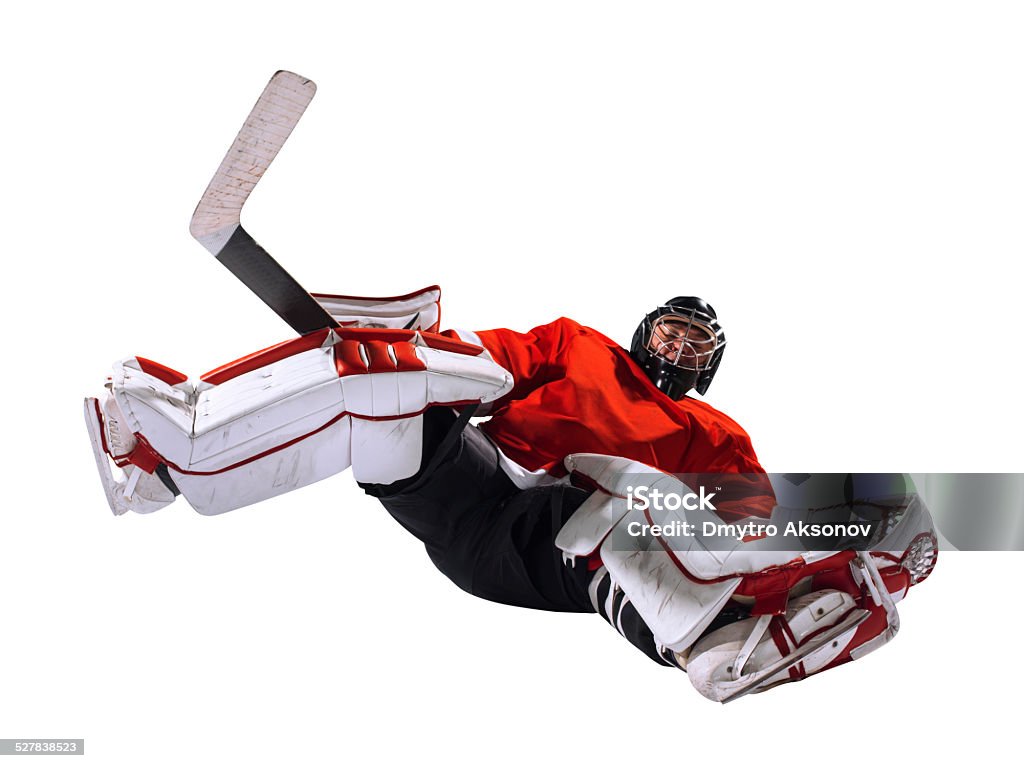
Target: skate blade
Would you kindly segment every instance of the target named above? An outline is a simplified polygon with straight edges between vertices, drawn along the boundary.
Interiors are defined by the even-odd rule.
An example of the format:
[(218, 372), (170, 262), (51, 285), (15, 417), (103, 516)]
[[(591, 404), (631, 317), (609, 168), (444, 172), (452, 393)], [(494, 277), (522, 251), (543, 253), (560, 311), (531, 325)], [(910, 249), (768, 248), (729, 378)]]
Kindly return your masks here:
[(106, 453), (103, 449), (102, 438), (99, 430), (102, 428), (97, 421), (96, 409), (98, 401), (94, 398), (85, 398), (84, 414), (93, 452), (100, 478), (109, 507), (115, 516), (124, 514), (130, 510), (118, 482), (114, 479)]
[(796, 649), (764, 669), (752, 674), (751, 679), (737, 690), (721, 700), (723, 704), (729, 703), (755, 690), (759, 684), (800, 661), (823, 646), (848, 631), (859, 626), (871, 615), (870, 611), (863, 609), (856, 609), (848, 617), (816, 638), (816, 642), (809, 643), (805, 646)]

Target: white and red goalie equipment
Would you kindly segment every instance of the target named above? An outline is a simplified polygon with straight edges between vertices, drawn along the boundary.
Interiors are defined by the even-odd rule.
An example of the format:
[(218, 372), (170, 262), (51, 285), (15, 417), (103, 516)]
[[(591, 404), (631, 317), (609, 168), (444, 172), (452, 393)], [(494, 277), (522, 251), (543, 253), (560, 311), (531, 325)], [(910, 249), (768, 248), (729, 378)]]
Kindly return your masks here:
[[(928, 576), (936, 561), (937, 543), (929, 513), (913, 491), (893, 500), (894, 524), (871, 551), (780, 551), (760, 546), (761, 539), (734, 539), (709, 549), (699, 536), (635, 534), (646, 515), (629, 502), (629, 490), (639, 476), (657, 478), (649, 488), (682, 498), (693, 492), (677, 478), (626, 458), (577, 453), (565, 459), (566, 468), (597, 490), (573, 513), (555, 540), (567, 561), (585, 557), (596, 571), (590, 590), (594, 608), (615, 626), (626, 603), (630, 603), (651, 630), (663, 656), (687, 671), (692, 684), (707, 698), (724, 702), (807, 676), (857, 658), (885, 644), (900, 627), (895, 605), (911, 587)], [(729, 601), (748, 608), (750, 617), (704, 633)], [(678, 514), (699, 529), (703, 518), (715, 518), (714, 513), (697, 510)], [(611, 578), (606, 607), (597, 604), (599, 581)], [(628, 538), (632, 546), (620, 546)]]
[(435, 333), (439, 332), (441, 311), (440, 306), (441, 291), (438, 285), (434, 285), (409, 294), (387, 297), (365, 297), (320, 293), (311, 294), (342, 328), (363, 327), (414, 329)]
[[(86, 398), (85, 415), (101, 480), (113, 513), (150, 512), (171, 504), (177, 491), (201, 514), (218, 514), (294, 490), (352, 467), (357, 482), (386, 484), (414, 475), (422, 464), (422, 413), (431, 406), (459, 406), (493, 402), (512, 390), (512, 376), (477, 345), (438, 335), (439, 291), (434, 287), (409, 295), (384, 299), (316, 294), (317, 300), (342, 327), (312, 332), (219, 367), (192, 383), (185, 375), (139, 356), (115, 364), (105, 399)], [(698, 537), (649, 536), (642, 546), (617, 548), (613, 542), (641, 514), (628, 504), (626, 485), (641, 475), (658, 477), (649, 487), (682, 497), (693, 492), (677, 478), (626, 458), (576, 453), (564, 459), (567, 470), (596, 489), (561, 528), (554, 543), (568, 561), (585, 557), (595, 573), (589, 590), (594, 608), (622, 632), (622, 609), (631, 604), (652, 633), (663, 658), (685, 670), (700, 694), (722, 702), (816, 673), (860, 657), (890, 640), (900, 626), (895, 604), (930, 573), (938, 551), (929, 515), (915, 494), (907, 494), (893, 527), (870, 551), (777, 551), (743, 539), (726, 548), (707, 548)], [(724, 608), (746, 606), (750, 616), (707, 631)], [(597, 595), (606, 579), (610, 584), (604, 606)], [(685, 512), (691, 523), (707, 512)]]
[[(512, 386), (511, 375), (488, 358), (480, 347), (418, 329), (422, 321), (435, 328), (439, 314), (435, 288), (396, 301), (325, 296), (327, 309), (354, 326), (317, 331), (261, 351), (211, 371), (192, 383), (181, 373), (138, 356), (115, 363), (106, 399), (86, 398), (86, 420), (108, 502), (114, 513), (154, 511), (174, 501), (171, 483), (199, 513), (211, 515), (242, 507), (316, 482), (352, 466), (356, 480), (366, 483), (387, 483), (413, 475), (420, 468), (422, 413), (434, 405), (458, 406), (489, 402), (505, 394)], [(124, 478), (115, 478), (111, 463), (125, 471)], [(407, 327), (378, 327), (400, 323)]]

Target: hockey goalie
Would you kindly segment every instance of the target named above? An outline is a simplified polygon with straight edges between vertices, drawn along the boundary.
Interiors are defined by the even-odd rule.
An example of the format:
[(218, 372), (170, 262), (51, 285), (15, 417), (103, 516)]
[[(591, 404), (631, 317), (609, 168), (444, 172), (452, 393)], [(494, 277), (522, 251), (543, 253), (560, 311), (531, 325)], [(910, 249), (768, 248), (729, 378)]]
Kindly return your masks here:
[(311, 80), (281, 71), (271, 79), (199, 203), (192, 220), (191, 234), (299, 334), (193, 379), (143, 356), (116, 363), (101, 397), (85, 399), (85, 417), (103, 489), (114, 514), (155, 512), (182, 496), (198, 512), (211, 516), (259, 502), (346, 471), (425, 547), (434, 565), (462, 589), (485, 599), (534, 609), (596, 613), (656, 663), (684, 670), (701, 695), (723, 702), (823, 671), (857, 658), (888, 642), (899, 628), (896, 605), (934, 566), (938, 550), (929, 514), (904, 475), (766, 475), (746, 434), (734, 421), (690, 393), (705, 395), (722, 362), (727, 340), (712, 305), (697, 297), (673, 297), (641, 319), (628, 351), (596, 330), (562, 317), (532, 330), (440, 331), (440, 290), (435, 286), (402, 296), (379, 298), (307, 293), (241, 228), (240, 213), (247, 197), (280, 149), (316, 90)]
[[(507, 330), (439, 332), (440, 293), (436, 286), (404, 297), (377, 299), (313, 294), (338, 323), (222, 366), (194, 381), (147, 358), (131, 357), (116, 364), (104, 398), (86, 400), (86, 418), (106, 495), (114, 514), (160, 510), (181, 495), (202, 514), (220, 514), (346, 471), (408, 531), (423, 541), (433, 563), (459, 587), (482, 598), (518, 606), (557, 611), (596, 612), (655, 662), (684, 669), (699, 692), (719, 702), (813, 674), (859, 657), (891, 639), (898, 628), (896, 604), (933, 567), (937, 550), (927, 510), (902, 476), (838, 476), (769, 477), (759, 465), (747, 434), (733, 421), (688, 392), (706, 393), (723, 357), (726, 339), (712, 306), (697, 297), (675, 297), (642, 319), (628, 352), (599, 332), (563, 318), (523, 334)], [(700, 521), (808, 519), (872, 519), (872, 542), (829, 549), (785, 548), (764, 538), (724, 539), (657, 533), (650, 510), (630, 503), (631, 489), (641, 485), (681, 497), (693, 492), (686, 479), (715, 477), (715, 511), (679, 509), (675, 516), (694, 525)], [(473, 425), (471, 415), (490, 417)]]

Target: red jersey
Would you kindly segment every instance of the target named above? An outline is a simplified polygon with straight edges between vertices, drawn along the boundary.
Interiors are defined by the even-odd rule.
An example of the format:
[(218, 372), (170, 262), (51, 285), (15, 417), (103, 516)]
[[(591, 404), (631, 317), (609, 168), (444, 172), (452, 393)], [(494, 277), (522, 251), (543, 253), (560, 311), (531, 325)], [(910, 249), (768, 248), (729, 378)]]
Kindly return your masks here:
[[(748, 436), (736, 422), (704, 402), (687, 397), (676, 402), (657, 389), (624, 349), (602, 334), (564, 317), (523, 334), (502, 328), (477, 333), (480, 340), (496, 362), (514, 375), (513, 390), (493, 404), (492, 417), (480, 427), (506, 455), (529, 471), (542, 469), (559, 476), (564, 473), (561, 461), (570, 453), (598, 453), (630, 458), (669, 473), (740, 473), (764, 475)], [(755, 495), (771, 495), (766, 476)], [(771, 499), (761, 499), (760, 512), (770, 511)]]

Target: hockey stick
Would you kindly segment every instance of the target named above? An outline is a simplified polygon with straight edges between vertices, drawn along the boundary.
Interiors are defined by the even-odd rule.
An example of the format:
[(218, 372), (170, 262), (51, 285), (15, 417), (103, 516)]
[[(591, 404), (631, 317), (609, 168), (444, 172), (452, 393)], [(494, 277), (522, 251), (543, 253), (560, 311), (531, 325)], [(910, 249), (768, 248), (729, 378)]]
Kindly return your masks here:
[(315, 94), (316, 87), (313, 81), (283, 69), (274, 74), (250, 113), (199, 202), (190, 222), (190, 233), (241, 281), (301, 335), (339, 323), (245, 231), (240, 222), (241, 211), (248, 197), (284, 144)]

